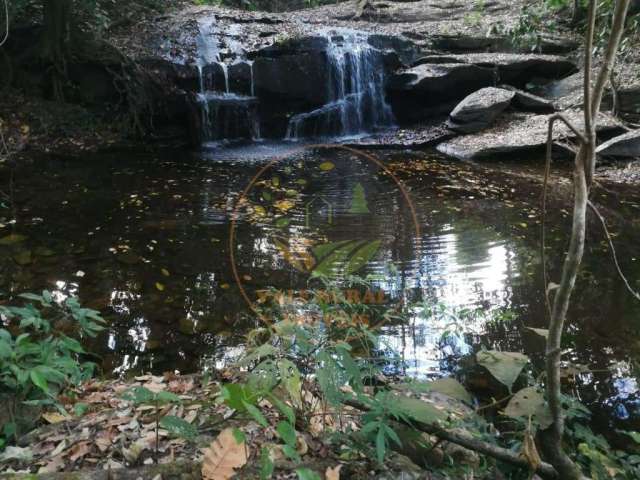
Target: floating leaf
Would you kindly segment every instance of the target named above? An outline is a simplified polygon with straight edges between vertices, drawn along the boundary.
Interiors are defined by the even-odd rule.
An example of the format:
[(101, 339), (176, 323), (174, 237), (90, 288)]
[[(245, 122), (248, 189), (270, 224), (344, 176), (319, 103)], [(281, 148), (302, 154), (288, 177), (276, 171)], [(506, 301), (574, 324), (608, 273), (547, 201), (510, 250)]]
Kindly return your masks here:
[(165, 268), (162, 268), (161, 271), (162, 275), (166, 277), (169, 277), (170, 275), (169, 271)]
[(21, 266), (29, 265), (32, 261), (32, 257), (31, 252), (30, 250), (21, 250), (13, 255), (13, 258), (16, 263)]
[(231, 428), (227, 428), (221, 432), (218, 436), (204, 452), (204, 459), (202, 467), (202, 476), (203, 480), (227, 480), (233, 477), (236, 473), (236, 471), (247, 463), (248, 449), (245, 442), (238, 442)]
[(276, 227), (281, 228), (288, 226), (290, 224), (290, 220), (291, 219), (282, 217), (283, 218), (278, 218), (275, 223)]
[(335, 168), (335, 165), (331, 162), (327, 161), (322, 163), (319, 165), (320, 170), (325, 171), (329, 171)]
[(10, 234), (10, 235), (0, 238), (0, 245), (6, 245), (4, 246), (13, 245), (22, 242), (28, 238), (24, 235), (18, 234)]
[(294, 202), (290, 200), (286, 199), (282, 199), (275, 202), (274, 203), (274, 207), (283, 212), (286, 212), (295, 206)]
[(167, 415), (160, 420), (159, 425), (170, 433), (176, 436), (190, 440), (197, 436), (197, 431), (195, 427), (183, 419), (176, 416)]
[(268, 191), (263, 191), (262, 193), (262, 197), (265, 201), (269, 201), (269, 203), (272, 199), (272, 194)]
[(544, 429), (550, 426), (553, 422), (550, 411), (542, 394), (536, 387), (529, 387), (518, 391), (510, 400), (505, 409), (504, 414), (509, 417), (522, 419), (526, 421), (531, 417)]
[(267, 213), (264, 207), (260, 205), (254, 205), (253, 208), (254, 213), (258, 216), (261, 217), (263, 217), (267, 215)]
[(275, 187), (279, 187), (280, 185), (280, 178), (276, 176), (274, 176), (271, 180), (271, 184)]
[(482, 351), (477, 353), (476, 357), (478, 364), (485, 367), (492, 375), (497, 380), (504, 385), (511, 391), (513, 384), (526, 364), (528, 363), (529, 359), (526, 355), (516, 352), (503, 352), (492, 350)]
[(164, 291), (165, 290), (165, 286), (161, 283), (160, 282), (156, 282), (155, 285), (156, 289), (160, 291)]

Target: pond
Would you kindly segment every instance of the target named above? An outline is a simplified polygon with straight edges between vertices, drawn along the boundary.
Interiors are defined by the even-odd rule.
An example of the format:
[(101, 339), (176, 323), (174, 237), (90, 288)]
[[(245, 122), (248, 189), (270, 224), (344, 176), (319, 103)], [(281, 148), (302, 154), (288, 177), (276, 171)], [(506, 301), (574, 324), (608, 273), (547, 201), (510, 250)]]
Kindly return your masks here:
[[(486, 348), (526, 352), (540, 368), (545, 340), (525, 327), (546, 327), (539, 253), (539, 187), (511, 179), (499, 170), (452, 161), (435, 152), (377, 152), (372, 159), (355, 152), (332, 149), (304, 149), (295, 144), (264, 143), (249, 147), (205, 150), (201, 152), (169, 151), (153, 154), (92, 154), (79, 159), (39, 158), (14, 170), (13, 187), (18, 222), (15, 231), (27, 237), (22, 243), (0, 246), (0, 290), (15, 293), (50, 289), (58, 300), (76, 294), (84, 305), (102, 311), (109, 328), (90, 345), (106, 375), (132, 375), (143, 371), (192, 370), (222, 366), (241, 351), (244, 333), (261, 323), (251, 311), (265, 288), (285, 292), (312, 288), (320, 271), (340, 279), (345, 272), (368, 280), (387, 301), (411, 305), (409, 322), (383, 324), (380, 333), (401, 359), (389, 365), (390, 372), (425, 378), (456, 370), (460, 356)], [(567, 357), (584, 371), (571, 380), (578, 396), (598, 412), (600, 421), (627, 427), (637, 420), (640, 407), (636, 381), (636, 362), (640, 351), (639, 306), (626, 292), (613, 267), (599, 231), (590, 240), (567, 328)], [(552, 208), (548, 218), (550, 279), (558, 279), (569, 221), (566, 209)], [(640, 279), (638, 228), (627, 227), (615, 238), (626, 274)], [(14, 227), (7, 224), (0, 232), (2, 238)], [(10, 189), (4, 177), (2, 189)]]

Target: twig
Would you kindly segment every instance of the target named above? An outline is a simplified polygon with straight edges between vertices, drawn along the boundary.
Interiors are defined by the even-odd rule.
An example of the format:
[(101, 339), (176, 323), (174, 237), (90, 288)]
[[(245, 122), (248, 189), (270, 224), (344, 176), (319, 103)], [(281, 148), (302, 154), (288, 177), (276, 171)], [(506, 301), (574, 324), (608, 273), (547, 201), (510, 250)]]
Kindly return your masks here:
[(628, 280), (622, 271), (618, 260), (616, 250), (614, 245), (609, 231), (604, 218), (599, 211), (595, 205), (590, 201), (588, 201), (588, 205), (596, 215), (600, 221), (607, 239), (611, 252), (614, 264), (618, 273), (618, 274), (623, 281), (628, 291), (638, 300), (640, 300), (640, 294), (632, 288)]

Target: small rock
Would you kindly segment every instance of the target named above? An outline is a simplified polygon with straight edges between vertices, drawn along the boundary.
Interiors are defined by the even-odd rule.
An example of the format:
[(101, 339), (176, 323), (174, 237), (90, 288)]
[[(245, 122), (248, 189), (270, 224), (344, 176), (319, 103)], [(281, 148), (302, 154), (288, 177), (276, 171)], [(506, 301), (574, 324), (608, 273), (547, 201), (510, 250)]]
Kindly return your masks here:
[(477, 132), (489, 127), (494, 121), (510, 104), (515, 95), (515, 92), (499, 88), (491, 87), (485, 87), (471, 94), (461, 101), (451, 113), (447, 123), (448, 127), (455, 131), (463, 133), (472, 133)]
[(626, 158), (633, 157), (640, 157), (640, 129), (630, 131), (622, 135), (617, 136), (600, 145), (596, 150), (597, 154), (605, 156)]

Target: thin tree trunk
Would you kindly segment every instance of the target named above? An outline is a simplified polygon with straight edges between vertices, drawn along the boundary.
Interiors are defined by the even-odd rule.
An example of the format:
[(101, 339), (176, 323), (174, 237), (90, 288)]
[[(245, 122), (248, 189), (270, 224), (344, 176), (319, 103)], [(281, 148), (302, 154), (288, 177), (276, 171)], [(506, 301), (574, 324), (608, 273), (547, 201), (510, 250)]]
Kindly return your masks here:
[[(553, 420), (553, 424), (541, 434), (543, 451), (562, 479), (575, 480), (582, 478), (581, 471), (564, 451), (562, 444), (564, 432), (564, 414), (561, 399), (561, 384), (560, 367), (563, 329), (572, 294), (583, 257), (586, 232), (586, 215), (589, 198), (589, 187), (594, 177), (596, 160), (595, 151), (596, 144), (595, 127), (605, 85), (610, 76), (624, 28), (624, 23), (630, 0), (618, 0), (615, 8), (611, 34), (603, 63), (594, 87), (591, 91), (591, 70), (593, 37), (595, 28), (596, 0), (589, 0), (587, 31), (585, 41), (584, 110), (585, 133), (581, 138), (581, 144), (575, 158), (574, 183), (574, 201), (572, 229), (568, 253), (565, 258), (560, 284), (554, 298), (550, 321), (546, 352), (547, 397)], [(550, 133), (549, 142), (553, 139)]]
[(47, 66), (51, 71), (52, 93), (53, 98), (60, 100), (64, 98), (63, 91), (63, 84), (66, 77), (66, 65), (68, 46), (70, 43), (70, 20), (72, 4), (72, 0), (44, 0), (44, 31), (42, 41), (42, 56)]

